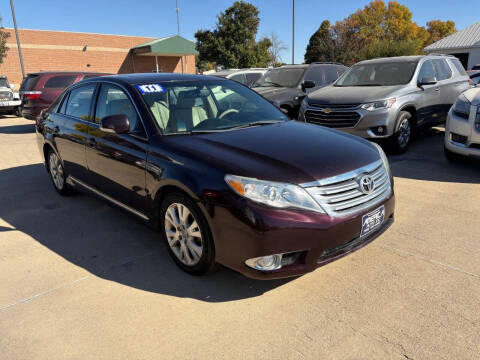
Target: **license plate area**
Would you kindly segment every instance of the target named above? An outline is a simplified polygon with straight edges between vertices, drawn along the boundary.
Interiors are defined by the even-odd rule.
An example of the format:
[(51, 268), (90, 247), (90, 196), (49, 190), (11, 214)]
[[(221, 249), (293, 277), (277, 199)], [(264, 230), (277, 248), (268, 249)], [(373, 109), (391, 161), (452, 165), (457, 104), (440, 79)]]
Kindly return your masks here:
[(368, 235), (381, 227), (385, 219), (385, 207), (383, 204), (382, 206), (367, 214), (363, 215), (362, 220), (362, 226), (360, 236), (361, 237)]

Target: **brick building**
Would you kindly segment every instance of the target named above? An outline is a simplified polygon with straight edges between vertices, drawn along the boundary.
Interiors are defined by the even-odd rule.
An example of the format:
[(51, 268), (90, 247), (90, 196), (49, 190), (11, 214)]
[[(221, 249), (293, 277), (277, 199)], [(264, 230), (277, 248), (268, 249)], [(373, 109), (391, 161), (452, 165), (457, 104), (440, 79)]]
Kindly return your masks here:
[[(19, 35), (26, 74), (41, 71), (85, 71), (115, 73), (146, 72), (157, 71), (195, 73), (195, 47), (193, 42), (179, 36), (174, 36), (158, 39), (143, 37), (86, 33), (19, 29)], [(0, 75), (6, 75), (11, 83), (20, 84), (22, 80), (21, 70), (14, 29), (4, 29), (11, 34), (7, 41), (8, 50), (7, 55), (0, 67)]]

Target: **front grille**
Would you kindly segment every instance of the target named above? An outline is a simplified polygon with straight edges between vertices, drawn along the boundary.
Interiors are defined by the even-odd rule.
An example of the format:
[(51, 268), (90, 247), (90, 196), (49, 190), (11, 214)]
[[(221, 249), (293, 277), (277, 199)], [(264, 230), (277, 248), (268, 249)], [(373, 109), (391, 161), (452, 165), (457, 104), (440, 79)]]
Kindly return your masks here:
[(0, 101), (9, 101), (13, 100), (13, 93), (8, 91), (0, 91)]
[[(382, 161), (378, 161), (359, 169), (330, 178), (302, 185), (306, 190), (322, 207), (330, 216), (338, 217), (360, 212), (375, 205), (380, 203), (390, 196), (391, 192), (391, 187), (389, 175)], [(370, 193), (366, 193), (361, 190), (359, 181), (364, 175), (369, 175), (373, 180), (373, 188)]]
[(358, 122), (361, 116), (358, 112), (354, 111), (337, 111), (325, 112), (325, 109), (321, 110), (313, 109), (308, 109), (304, 112), (306, 121), (306, 122), (320, 125), (332, 128), (351, 128), (355, 126)]
[(310, 103), (310, 106), (318, 108), (322, 108), (322, 109), (326, 108), (331, 109), (352, 109), (357, 108), (362, 104), (322, 104)]

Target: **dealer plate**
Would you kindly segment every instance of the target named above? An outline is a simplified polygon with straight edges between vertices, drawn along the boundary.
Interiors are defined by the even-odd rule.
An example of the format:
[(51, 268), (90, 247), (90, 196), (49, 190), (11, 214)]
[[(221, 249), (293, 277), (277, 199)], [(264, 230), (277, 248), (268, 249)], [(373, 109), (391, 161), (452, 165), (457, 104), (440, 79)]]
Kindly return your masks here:
[(371, 212), (363, 216), (362, 219), (361, 237), (365, 236), (380, 228), (384, 221), (385, 217), (385, 207), (384, 205)]

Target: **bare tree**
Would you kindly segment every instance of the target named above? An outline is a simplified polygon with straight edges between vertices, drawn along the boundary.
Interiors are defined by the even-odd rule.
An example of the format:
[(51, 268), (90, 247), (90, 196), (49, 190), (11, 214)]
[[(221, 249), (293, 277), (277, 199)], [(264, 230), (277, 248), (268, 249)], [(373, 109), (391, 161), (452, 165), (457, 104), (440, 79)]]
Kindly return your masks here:
[(273, 31), (272, 31), (269, 36), (266, 36), (270, 41), (272, 45), (271, 45), (269, 49), (270, 57), (270, 65), (273, 66), (279, 66), (282, 62), (282, 58), (281, 53), (288, 50), (288, 46), (283, 41), (279, 39), (278, 35)]

